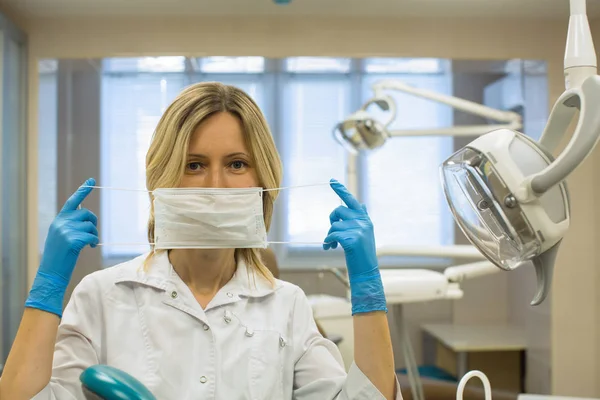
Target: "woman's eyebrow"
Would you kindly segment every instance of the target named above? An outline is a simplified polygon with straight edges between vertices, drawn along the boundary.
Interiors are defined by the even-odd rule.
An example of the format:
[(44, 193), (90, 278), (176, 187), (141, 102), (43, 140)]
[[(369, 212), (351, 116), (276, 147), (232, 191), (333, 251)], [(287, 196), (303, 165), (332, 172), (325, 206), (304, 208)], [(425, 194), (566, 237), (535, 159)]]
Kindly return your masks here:
[(249, 154), (242, 152), (237, 152), (229, 154), (225, 157), (230, 158), (238, 156), (242, 156), (249, 157)]

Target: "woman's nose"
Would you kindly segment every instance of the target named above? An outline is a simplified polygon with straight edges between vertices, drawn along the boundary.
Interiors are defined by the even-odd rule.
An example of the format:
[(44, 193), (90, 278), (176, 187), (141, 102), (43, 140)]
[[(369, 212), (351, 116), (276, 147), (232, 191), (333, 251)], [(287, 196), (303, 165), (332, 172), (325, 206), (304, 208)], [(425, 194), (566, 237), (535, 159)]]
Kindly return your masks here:
[(223, 188), (225, 183), (225, 180), (223, 175), (223, 171), (220, 169), (214, 169), (214, 168), (210, 170), (208, 178), (206, 183), (206, 187), (215, 188)]

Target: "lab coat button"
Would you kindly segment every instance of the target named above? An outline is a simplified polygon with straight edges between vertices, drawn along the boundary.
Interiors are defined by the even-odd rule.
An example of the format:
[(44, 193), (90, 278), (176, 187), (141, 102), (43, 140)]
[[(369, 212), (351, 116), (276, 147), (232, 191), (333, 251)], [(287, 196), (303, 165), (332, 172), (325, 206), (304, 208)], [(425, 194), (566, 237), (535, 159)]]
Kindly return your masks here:
[(200, 379), (200, 382), (203, 384), (207, 382), (207, 378), (204, 376), (203, 375)]
[(234, 297), (233, 296), (233, 293), (229, 292), (227, 292), (227, 296), (230, 298)]
[(205, 324), (203, 327), (204, 330), (207, 331), (210, 329), (208, 325)]
[(171, 296), (173, 299), (177, 298), (178, 294), (176, 291), (172, 291), (171, 294)]

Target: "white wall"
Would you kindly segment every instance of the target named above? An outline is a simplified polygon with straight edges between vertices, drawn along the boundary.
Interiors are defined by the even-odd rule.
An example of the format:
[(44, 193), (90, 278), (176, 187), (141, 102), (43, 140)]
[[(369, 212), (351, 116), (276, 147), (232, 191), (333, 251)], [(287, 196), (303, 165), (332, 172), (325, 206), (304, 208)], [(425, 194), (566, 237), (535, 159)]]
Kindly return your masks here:
[[(38, 263), (37, 224), (37, 178), (38, 80), (36, 68), (38, 58), (79, 58), (136, 55), (257, 55), (276, 57), (301, 55), (352, 56), (423, 56), (470, 59), (499, 59), (522, 58), (547, 60), (549, 70), (549, 101), (553, 102), (563, 90), (562, 65), (567, 20), (541, 22), (530, 20), (414, 20), (355, 18), (351, 19), (293, 18), (190, 18), (89, 19), (25, 20), (22, 25), (29, 33), (30, 42), (29, 117), (29, 219), (28, 223), (30, 256), (28, 268), (32, 279)], [(600, 384), (596, 381), (600, 373), (600, 316), (598, 286), (600, 282), (600, 272), (597, 267), (596, 233), (600, 225), (600, 218), (595, 211), (600, 197), (597, 171), (600, 166), (600, 157), (597, 150), (569, 179), (572, 202), (573, 221), (570, 233), (564, 242), (558, 259), (551, 304), (547, 313), (538, 313), (541, 320), (536, 326), (552, 326), (551, 349), (545, 349), (551, 356), (551, 373), (544, 382), (557, 394), (600, 397)], [(514, 286), (509, 285), (505, 296), (496, 300), (507, 304)], [(477, 304), (479, 293), (470, 292), (471, 301)]]

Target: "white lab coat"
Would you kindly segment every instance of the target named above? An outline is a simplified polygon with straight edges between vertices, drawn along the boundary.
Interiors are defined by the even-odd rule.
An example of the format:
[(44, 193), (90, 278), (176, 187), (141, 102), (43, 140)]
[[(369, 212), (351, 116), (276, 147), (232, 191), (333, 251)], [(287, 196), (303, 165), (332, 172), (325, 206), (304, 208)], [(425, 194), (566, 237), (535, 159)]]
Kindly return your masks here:
[[(79, 377), (84, 369), (94, 364), (106, 364), (123, 370), (141, 381), (160, 400), (208, 399), (213, 400), (243, 400), (291, 399), (306, 400), (349, 399), (383, 399), (382, 395), (354, 363), (346, 375), (340, 353), (334, 344), (320, 335), (313, 320), (311, 308), (303, 291), (295, 285), (277, 280), (274, 288), (263, 278), (239, 262), (234, 276), (216, 295), (203, 311), (189, 289), (174, 271), (165, 252), (154, 256), (147, 273), (141, 270), (146, 254), (123, 264), (90, 274), (77, 286), (65, 311), (58, 331), (51, 382), (33, 399), (58, 400), (84, 399)], [(402, 399), (397, 382), (398, 399)]]

